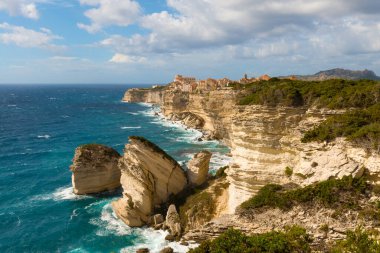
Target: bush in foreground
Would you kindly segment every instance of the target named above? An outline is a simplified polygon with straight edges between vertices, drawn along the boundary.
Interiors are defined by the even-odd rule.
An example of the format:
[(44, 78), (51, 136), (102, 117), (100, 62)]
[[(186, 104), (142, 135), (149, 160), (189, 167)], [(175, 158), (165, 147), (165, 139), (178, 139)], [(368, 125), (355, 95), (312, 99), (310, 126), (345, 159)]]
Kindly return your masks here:
[(306, 252), (311, 252), (310, 245), (311, 239), (307, 234), (305, 229), (297, 226), (289, 227), (283, 232), (274, 231), (262, 234), (259, 234), (248, 236), (237, 230), (231, 229), (222, 234), (217, 238), (215, 240), (203, 242), (199, 247), (190, 251), (190, 253), (242, 253), (255, 252), (284, 253), (297, 252), (301, 253)]

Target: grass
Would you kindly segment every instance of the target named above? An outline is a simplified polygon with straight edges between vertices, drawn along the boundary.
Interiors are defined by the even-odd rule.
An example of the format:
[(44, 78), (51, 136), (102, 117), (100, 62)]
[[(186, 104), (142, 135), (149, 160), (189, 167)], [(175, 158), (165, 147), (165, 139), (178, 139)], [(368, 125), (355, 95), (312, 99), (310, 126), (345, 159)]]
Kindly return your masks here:
[(297, 226), (287, 228), (284, 232), (276, 231), (248, 236), (237, 230), (233, 229), (228, 230), (217, 238), (211, 241), (206, 241), (200, 244), (198, 248), (190, 250), (189, 253), (238, 253), (261, 252), (279, 253), (302, 252), (311, 252), (310, 244), (311, 240), (305, 229)]
[(317, 201), (327, 207), (340, 207), (353, 208), (357, 206), (358, 197), (365, 194), (366, 190), (371, 187), (366, 182), (364, 177), (357, 179), (351, 177), (353, 176), (346, 176), (341, 179), (331, 179), (298, 189), (285, 190), (283, 186), (274, 184), (269, 184), (265, 186), (253, 197), (241, 204), (240, 209), (241, 214), (244, 214), (244, 210), (248, 210), (257, 209), (265, 207), (272, 208), (278, 208), (286, 210), (297, 204), (314, 202)]

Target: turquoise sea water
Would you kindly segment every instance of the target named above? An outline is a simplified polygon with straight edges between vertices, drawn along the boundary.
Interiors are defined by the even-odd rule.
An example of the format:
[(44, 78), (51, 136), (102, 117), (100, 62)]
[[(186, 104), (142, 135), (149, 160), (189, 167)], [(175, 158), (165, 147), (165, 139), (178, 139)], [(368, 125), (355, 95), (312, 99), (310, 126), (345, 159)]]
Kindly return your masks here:
[[(156, 143), (176, 159), (183, 163), (189, 160), (193, 154), (203, 149), (207, 149), (214, 153), (211, 167), (216, 168), (228, 162), (226, 155), (229, 149), (215, 142), (196, 142), (199, 132), (188, 130), (154, 115), (158, 109), (149, 105), (121, 103), (121, 99), (128, 86), (0, 86), (0, 252), (134, 252), (137, 247), (148, 247), (154, 252), (167, 244), (164, 240), (165, 232), (148, 229), (131, 229), (116, 218), (109, 204), (117, 196), (105, 198), (79, 197), (72, 194), (70, 165), (76, 146), (87, 143), (102, 143), (113, 147), (121, 153), (130, 135), (141, 135)], [(178, 250), (186, 250), (178, 246)]]

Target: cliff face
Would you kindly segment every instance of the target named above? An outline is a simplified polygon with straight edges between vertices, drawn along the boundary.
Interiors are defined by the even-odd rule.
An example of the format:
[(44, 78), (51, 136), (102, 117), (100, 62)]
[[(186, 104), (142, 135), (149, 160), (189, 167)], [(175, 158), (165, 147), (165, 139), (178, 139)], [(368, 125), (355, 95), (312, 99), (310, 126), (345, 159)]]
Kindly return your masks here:
[(91, 194), (98, 193), (109, 190), (113, 190), (120, 187), (120, 178), (121, 174), (118, 165), (118, 160), (120, 156), (116, 150), (102, 145), (94, 144), (80, 146), (75, 150), (75, 154), (73, 160), (73, 164), (69, 167), (73, 174), (72, 175), (72, 184), (74, 193), (79, 195), (84, 194)]
[[(204, 120), (203, 130), (214, 137), (220, 139), (230, 147), (233, 158), (230, 167), (227, 171), (229, 186), (228, 209), (231, 214), (238, 205), (252, 196), (262, 186), (268, 183), (276, 183), (280, 184), (292, 182), (300, 184), (309, 184), (316, 181), (324, 180), (330, 177), (341, 177), (348, 174), (360, 175), (366, 167), (376, 181), (380, 173), (380, 156), (376, 154), (370, 154), (359, 148), (355, 148), (349, 143), (341, 139), (329, 144), (317, 143), (301, 143), (300, 139), (304, 132), (316, 125), (331, 114), (336, 114), (341, 112), (320, 109), (281, 107), (270, 107), (258, 105), (242, 106), (237, 106), (236, 101), (239, 96), (238, 92), (231, 90), (219, 90), (198, 94), (167, 90), (159, 96), (153, 91), (151, 95), (135, 96), (136, 91), (126, 93), (127, 101), (140, 102), (150, 102), (152, 96), (159, 99), (152, 102), (161, 105), (163, 113), (167, 116), (184, 112), (190, 112), (200, 117)], [(291, 173), (285, 174), (286, 166)], [(145, 97), (149, 100), (139, 100)]]
[(129, 137), (130, 142), (126, 145), (124, 156), (120, 159), (119, 164), (122, 173), (120, 182), (123, 188), (123, 197), (113, 203), (113, 207), (117, 215), (129, 226), (141, 226), (147, 223), (150, 217), (153, 213), (155, 207), (167, 201), (170, 195), (179, 193), (187, 184), (187, 179), (185, 173), (178, 163), (152, 143), (140, 137)]

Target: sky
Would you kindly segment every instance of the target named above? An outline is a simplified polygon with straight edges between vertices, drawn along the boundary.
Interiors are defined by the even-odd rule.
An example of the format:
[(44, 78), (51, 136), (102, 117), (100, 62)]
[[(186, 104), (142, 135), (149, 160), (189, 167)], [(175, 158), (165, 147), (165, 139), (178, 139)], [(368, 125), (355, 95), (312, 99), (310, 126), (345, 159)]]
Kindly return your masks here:
[(380, 75), (380, 1), (376, 0), (0, 0), (0, 84), (24, 83), (29, 84), (85, 83), (120, 84), (157, 84), (170, 82), (177, 73), (202, 79), (206, 77), (240, 79), (246, 72), (250, 77), (265, 74), (273, 76), (293, 74), (312, 74), (319, 71), (338, 67), (356, 70), (369, 69)]

